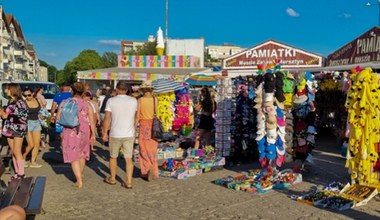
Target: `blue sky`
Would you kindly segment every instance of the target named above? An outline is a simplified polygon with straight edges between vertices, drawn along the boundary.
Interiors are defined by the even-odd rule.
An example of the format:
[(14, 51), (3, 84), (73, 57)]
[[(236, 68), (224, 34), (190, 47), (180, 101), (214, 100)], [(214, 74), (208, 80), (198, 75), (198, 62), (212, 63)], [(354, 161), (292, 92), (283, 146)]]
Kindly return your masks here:
[[(206, 45), (228, 43), (244, 47), (251, 47), (270, 39), (325, 56), (357, 37), (379, 23), (379, 5), (365, 7), (367, 0), (260, 0), (194, 0), (190, 1), (178, 0), (169, 0), (169, 19), (168, 32), (169, 38), (176, 39), (199, 38), (204, 36)], [(106, 51), (120, 52), (119, 41), (124, 39), (133, 40), (146, 40), (149, 34), (155, 35), (159, 25), (165, 31), (165, 0), (146, 0), (142, 1), (114, 0), (94, 0), (90, 1), (78, 0), (53, 1), (49, 0), (1, 0), (5, 13), (14, 15), (21, 25), (26, 39), (34, 45), (39, 58), (61, 69), (84, 49), (95, 49), (101, 55)], [(377, 0), (371, 1), (377, 4)]]

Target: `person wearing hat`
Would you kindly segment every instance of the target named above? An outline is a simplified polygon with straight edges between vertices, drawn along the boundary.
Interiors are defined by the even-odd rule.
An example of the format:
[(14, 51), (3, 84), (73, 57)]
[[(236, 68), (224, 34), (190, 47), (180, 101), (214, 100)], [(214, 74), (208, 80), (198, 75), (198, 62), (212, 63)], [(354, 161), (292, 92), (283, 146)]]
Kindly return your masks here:
[(202, 101), (196, 107), (195, 105), (195, 110), (200, 111), (201, 112), (200, 121), (198, 126), (198, 130), (194, 148), (197, 149), (201, 146), (205, 146), (210, 145), (211, 139), (211, 131), (215, 128), (214, 125), (214, 120), (212, 114), (214, 113), (215, 109), (215, 103), (212, 98), (210, 92), (208, 88), (202, 88), (201, 91), (201, 99)]
[(149, 80), (143, 82), (140, 88), (143, 94), (143, 96), (138, 99), (138, 105), (136, 119), (136, 123), (135, 127), (139, 127), (139, 160), (141, 172), (141, 177), (148, 181), (158, 178), (159, 173), (158, 168), (157, 156), (158, 148), (158, 142), (151, 137), (153, 125), (153, 120), (156, 114), (158, 107), (158, 102), (157, 98), (153, 94), (153, 86), (151, 81)]

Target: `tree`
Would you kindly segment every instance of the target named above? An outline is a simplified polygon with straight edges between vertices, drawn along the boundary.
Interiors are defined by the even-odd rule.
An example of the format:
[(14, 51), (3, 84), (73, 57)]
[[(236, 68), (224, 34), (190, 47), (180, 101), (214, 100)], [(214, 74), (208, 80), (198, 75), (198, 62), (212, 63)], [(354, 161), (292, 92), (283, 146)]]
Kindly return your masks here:
[(88, 50), (83, 50), (80, 54), (71, 61), (67, 62), (63, 70), (63, 76), (59, 76), (59, 84), (63, 83), (65, 81), (72, 83), (76, 81), (77, 81), (77, 71), (89, 70), (94, 69), (105, 68), (106, 66), (105, 62), (99, 54), (94, 50), (86, 49)]
[(148, 42), (141, 46), (137, 46), (135, 51), (133, 48), (132, 50), (126, 52), (125, 55), (157, 55), (156, 48), (156, 43), (155, 41), (153, 42)]
[(118, 65), (118, 57), (116, 53), (112, 52), (105, 52), (102, 56), (103, 61), (104, 59), (105, 65), (106, 68), (111, 67), (117, 67)]

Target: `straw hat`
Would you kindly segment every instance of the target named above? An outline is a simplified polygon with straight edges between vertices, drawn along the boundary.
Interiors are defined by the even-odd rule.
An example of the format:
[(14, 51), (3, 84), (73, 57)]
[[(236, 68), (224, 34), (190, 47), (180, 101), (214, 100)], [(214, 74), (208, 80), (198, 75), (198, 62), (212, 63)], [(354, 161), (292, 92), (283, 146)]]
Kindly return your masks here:
[(149, 88), (153, 88), (152, 81), (151, 80), (147, 80), (145, 81), (140, 85), (140, 89)]

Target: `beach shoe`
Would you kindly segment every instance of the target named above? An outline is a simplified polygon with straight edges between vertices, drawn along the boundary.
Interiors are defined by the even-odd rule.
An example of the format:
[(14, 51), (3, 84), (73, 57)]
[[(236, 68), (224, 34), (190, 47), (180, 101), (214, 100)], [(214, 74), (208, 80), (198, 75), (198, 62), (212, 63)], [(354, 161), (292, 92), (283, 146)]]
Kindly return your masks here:
[(133, 188), (131, 183), (129, 184), (125, 182), (122, 182), (121, 186), (127, 189), (132, 189)]
[(116, 185), (116, 180), (114, 179), (113, 181), (109, 175), (108, 177), (107, 177), (102, 181), (104, 182), (111, 185)]
[(35, 163), (30, 163), (29, 167), (34, 168), (40, 168), (43, 166), (41, 164)]
[(25, 168), (29, 167), (30, 163), (26, 161), (24, 163), (24, 168)]

